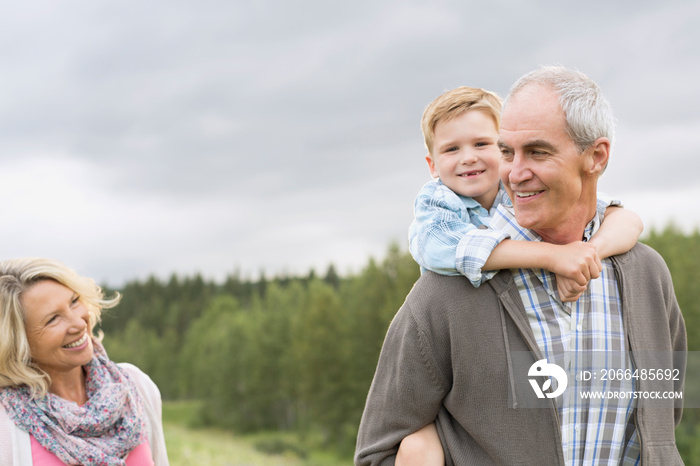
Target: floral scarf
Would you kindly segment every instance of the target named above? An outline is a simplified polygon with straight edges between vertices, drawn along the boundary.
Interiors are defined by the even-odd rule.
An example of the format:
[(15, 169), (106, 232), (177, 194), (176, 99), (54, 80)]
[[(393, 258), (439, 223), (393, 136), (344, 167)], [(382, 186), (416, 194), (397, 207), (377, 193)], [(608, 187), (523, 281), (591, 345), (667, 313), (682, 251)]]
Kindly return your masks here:
[(19, 428), (28, 432), (45, 448), (68, 465), (105, 466), (124, 466), (127, 454), (147, 439), (144, 408), (136, 387), (127, 374), (108, 358), (101, 344), (93, 340), (95, 356), (85, 367), (88, 402), (82, 406), (49, 393), (40, 399), (32, 399), (28, 386), (8, 387), (0, 390), (0, 400), (9, 416)]

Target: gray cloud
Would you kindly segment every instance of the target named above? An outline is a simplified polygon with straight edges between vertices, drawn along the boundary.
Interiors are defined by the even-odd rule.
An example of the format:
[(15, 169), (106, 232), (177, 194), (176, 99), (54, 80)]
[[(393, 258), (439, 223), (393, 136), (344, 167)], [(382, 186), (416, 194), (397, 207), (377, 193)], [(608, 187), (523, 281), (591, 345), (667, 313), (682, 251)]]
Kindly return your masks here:
[(700, 189), (693, 176), (700, 118), (698, 87), (698, 2), (636, 3), (634, 9), (611, 2), (590, 2), (584, 7), (568, 3), (499, 1), (481, 5), (459, 2), (327, 2), (302, 0), (249, 2), (202, 1), (195, 4), (164, 2), (42, 2), (42, 8), (18, 3), (5, 8), (0, 40), (9, 45), (0, 51), (3, 105), (0, 114), (0, 196), (12, 200), (0, 256), (43, 255), (58, 257), (97, 278), (113, 282), (154, 273), (201, 271), (217, 278), (237, 267), (248, 273), (307, 270), (334, 262), (342, 269), (362, 266), (369, 254), (381, 255), (391, 240), (404, 241), (414, 194), (428, 178), (418, 121), (425, 106), (442, 91), (461, 85), (483, 86), (504, 95), (516, 77), (543, 63), (560, 63), (583, 70), (600, 83), (620, 121), (613, 161), (604, 179), (605, 189), (626, 197), (676, 188)]

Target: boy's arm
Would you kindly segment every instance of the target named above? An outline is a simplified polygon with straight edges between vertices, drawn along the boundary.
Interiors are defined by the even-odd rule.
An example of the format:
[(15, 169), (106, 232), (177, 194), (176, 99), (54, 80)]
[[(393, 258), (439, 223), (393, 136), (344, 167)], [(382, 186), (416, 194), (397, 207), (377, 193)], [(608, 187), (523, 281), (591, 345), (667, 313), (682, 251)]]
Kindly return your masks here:
[(640, 217), (635, 212), (616, 206), (609, 206), (605, 212), (604, 220), (599, 229), (589, 242), (595, 246), (599, 256), (603, 259), (615, 255), (621, 254), (630, 250), (636, 243), (643, 230), (643, 224)]
[(564, 245), (559, 245), (543, 242), (504, 240), (493, 251), (484, 264), (485, 270), (517, 268), (539, 268), (548, 270), (554, 273), (568, 277), (576, 283), (585, 287), (589, 280), (599, 276), (602, 266), (598, 254), (594, 245), (580, 241)]
[(557, 245), (546, 243), (504, 241), (495, 248), (484, 265), (484, 269), (523, 268), (543, 268), (551, 271), (557, 275), (557, 286), (562, 301), (575, 301), (586, 288), (589, 280), (598, 278), (602, 267), (600, 259), (626, 252), (634, 246), (643, 229), (643, 225), (639, 216), (634, 212), (610, 205), (605, 212), (605, 218), (598, 231), (588, 243), (576, 242), (565, 245)]
[[(458, 271), (465, 276), (476, 286), (491, 278), (499, 269), (523, 268), (546, 269), (571, 279), (569, 286), (579, 290), (584, 289), (591, 278), (597, 278), (601, 269), (601, 264), (594, 246), (583, 242), (577, 242), (566, 245), (556, 245), (548, 243), (505, 239), (493, 237), (502, 233), (489, 229), (475, 229), (464, 235), (456, 250), (456, 266)], [(574, 296), (568, 291), (565, 295), (569, 299)]]
[[(440, 183), (434, 181), (425, 185), (416, 199), (414, 206), (415, 217), (409, 229), (409, 249), (416, 262), (423, 268), (444, 275), (459, 275), (460, 273), (455, 264), (455, 252), (460, 242), (465, 235), (478, 228), (470, 222), (469, 214), (462, 200), (454, 193)], [(508, 237), (505, 234), (488, 230), (492, 245), (488, 252), (503, 239)], [(477, 280), (476, 287), (481, 283)]]
[(513, 268), (540, 268), (548, 270), (556, 274), (558, 291), (563, 302), (575, 301), (586, 288), (589, 280), (597, 278), (602, 270), (600, 259), (626, 252), (634, 246), (643, 228), (641, 220), (637, 214), (613, 205), (614, 201), (601, 201), (601, 210), (605, 208), (605, 217), (600, 229), (587, 243), (579, 241), (565, 245), (555, 245), (551, 243), (504, 240), (500, 242), (494, 241), (489, 237), (493, 230), (471, 230), (464, 236), (457, 249), (456, 260), (457, 270), (470, 279), (475, 286), (492, 277), (494, 270)]
[(587, 287), (588, 282), (592, 279), (598, 278), (602, 269), (601, 261), (594, 245), (580, 241), (564, 245), (559, 245), (541, 242), (505, 240), (495, 248), (484, 267), (497, 269), (508, 268), (539, 268), (548, 270), (556, 274), (557, 289), (562, 302), (571, 302), (576, 301)]
[(602, 268), (601, 259), (629, 251), (636, 243), (643, 229), (642, 221), (636, 213), (611, 204), (606, 208), (604, 220), (595, 235), (587, 243), (577, 242), (562, 246), (545, 243), (504, 241), (495, 248), (484, 265), (484, 269), (523, 268), (543, 268), (556, 274), (557, 286), (562, 302), (575, 301), (587, 287), (588, 280), (598, 278)]
[[(605, 209), (604, 220), (596, 234), (590, 239), (589, 243), (595, 246), (601, 259), (627, 252), (635, 245), (643, 230), (643, 224), (640, 217), (634, 212), (622, 208), (618, 205), (609, 204)], [(557, 275), (556, 279), (559, 292), (562, 301), (576, 301), (587, 287), (580, 284), (568, 277)]]

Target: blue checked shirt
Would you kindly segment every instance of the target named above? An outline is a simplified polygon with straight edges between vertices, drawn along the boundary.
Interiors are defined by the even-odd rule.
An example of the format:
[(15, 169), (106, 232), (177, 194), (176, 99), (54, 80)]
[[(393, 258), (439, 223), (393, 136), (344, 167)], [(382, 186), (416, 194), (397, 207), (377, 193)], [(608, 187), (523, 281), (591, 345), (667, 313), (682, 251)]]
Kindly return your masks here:
[[(584, 369), (589, 369), (584, 360), (586, 354), (593, 354), (616, 368), (632, 368), (622, 319), (620, 295), (611, 260), (602, 260), (603, 268), (600, 278), (590, 281), (587, 290), (576, 303), (564, 303), (559, 300), (554, 273), (545, 270), (513, 269), (512, 272), (539, 348), (548, 361), (555, 361), (569, 372), (569, 384), (574, 386), (574, 390), (568, 390), (556, 400), (562, 438), (562, 446), (567, 465), (635, 465), (640, 463), (640, 446), (634, 422), (635, 401), (631, 399), (580, 399), (578, 391), (593, 388), (612, 391), (634, 391), (634, 381), (585, 382), (574, 376)], [(539, 235), (516, 224), (512, 207), (501, 206), (495, 213), (491, 221), (491, 227), (518, 240), (541, 241)], [(597, 214), (585, 230), (584, 240), (588, 240), (599, 227), (608, 204), (599, 198)], [(617, 361), (606, 361), (618, 354)]]
[[(415, 217), (409, 229), (409, 250), (423, 271), (430, 270), (443, 275), (465, 275), (475, 287), (494, 276), (496, 271), (482, 274), (481, 269), (495, 247), (509, 236), (488, 228), (490, 217), (501, 203), (511, 205), (510, 199), (501, 185), (492, 207), (489, 212), (472, 198), (461, 196), (455, 193), (443, 184), (438, 178), (425, 184), (419, 193), (414, 204)], [(479, 245), (476, 252), (468, 247), (472, 242)], [(458, 259), (459, 254), (474, 254), (462, 258)], [(468, 253), (462, 252), (469, 249)]]
[[(491, 218), (500, 204), (511, 206), (511, 202), (501, 183), (492, 208), (488, 211), (472, 198), (461, 196), (452, 191), (438, 179), (433, 179), (423, 186), (414, 203), (414, 219), (409, 228), (409, 250), (422, 271), (429, 270), (444, 275), (464, 275), (476, 287), (493, 277), (498, 271), (482, 271), (483, 266), (495, 247), (503, 240), (509, 237), (507, 233), (497, 231), (489, 228)], [(610, 205), (620, 205), (620, 201), (614, 200), (599, 192), (598, 199), (598, 208), (603, 210)]]

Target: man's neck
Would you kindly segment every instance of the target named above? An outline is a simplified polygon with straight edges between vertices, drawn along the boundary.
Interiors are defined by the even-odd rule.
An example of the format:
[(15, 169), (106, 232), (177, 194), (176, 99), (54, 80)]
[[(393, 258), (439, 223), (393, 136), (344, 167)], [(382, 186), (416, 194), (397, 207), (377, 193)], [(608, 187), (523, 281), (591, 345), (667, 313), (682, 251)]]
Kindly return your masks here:
[(556, 227), (549, 229), (537, 229), (533, 230), (541, 237), (544, 242), (556, 244), (568, 244), (572, 242), (583, 240), (585, 230), (588, 225), (596, 214), (596, 204), (594, 203), (573, 210), (566, 220)]

